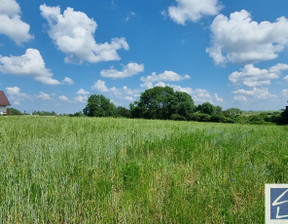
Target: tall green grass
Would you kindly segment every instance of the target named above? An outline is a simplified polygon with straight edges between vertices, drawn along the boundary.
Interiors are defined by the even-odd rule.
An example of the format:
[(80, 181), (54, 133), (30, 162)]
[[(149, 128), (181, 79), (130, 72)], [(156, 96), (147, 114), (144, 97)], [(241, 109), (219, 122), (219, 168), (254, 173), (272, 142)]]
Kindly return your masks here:
[(264, 223), (264, 183), (288, 183), (288, 127), (262, 126), (163, 121), (116, 119), (109, 118), (19, 117), (0, 117), (0, 223)]

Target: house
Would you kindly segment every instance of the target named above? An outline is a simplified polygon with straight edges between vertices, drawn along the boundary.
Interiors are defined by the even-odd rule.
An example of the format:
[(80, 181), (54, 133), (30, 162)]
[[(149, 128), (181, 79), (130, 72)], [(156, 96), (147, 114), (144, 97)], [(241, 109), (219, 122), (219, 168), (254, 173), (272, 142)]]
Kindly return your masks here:
[(0, 115), (6, 114), (7, 109), (6, 108), (6, 107), (11, 105), (4, 92), (5, 91), (0, 91)]

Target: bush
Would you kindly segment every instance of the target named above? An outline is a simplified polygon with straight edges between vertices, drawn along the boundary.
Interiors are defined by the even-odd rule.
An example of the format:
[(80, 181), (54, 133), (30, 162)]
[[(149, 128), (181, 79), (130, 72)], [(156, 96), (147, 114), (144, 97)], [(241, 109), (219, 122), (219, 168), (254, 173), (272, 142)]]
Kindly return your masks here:
[(183, 121), (187, 119), (183, 116), (178, 114), (172, 114), (171, 117), (172, 121), (173, 120)]
[(210, 121), (211, 118), (212, 117), (208, 114), (197, 112), (193, 113), (191, 116), (191, 120), (197, 121), (201, 121), (206, 122)]

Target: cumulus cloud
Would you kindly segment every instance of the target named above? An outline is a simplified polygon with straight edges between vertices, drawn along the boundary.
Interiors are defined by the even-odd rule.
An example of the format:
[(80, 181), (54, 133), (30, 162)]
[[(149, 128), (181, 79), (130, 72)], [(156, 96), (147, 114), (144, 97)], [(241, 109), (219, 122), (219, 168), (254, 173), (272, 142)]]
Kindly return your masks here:
[(69, 98), (63, 95), (61, 95), (57, 98), (61, 101), (68, 102), (70, 101)]
[(265, 99), (276, 98), (277, 96), (273, 94), (270, 93), (268, 88), (263, 88), (265, 87), (258, 88), (254, 87), (254, 88), (248, 90), (246, 89), (238, 89), (234, 91), (233, 90), (233, 94), (235, 94), (234, 99), (240, 101), (246, 101), (248, 96), (249, 97), (252, 99), (261, 100), (261, 99)]
[(71, 78), (67, 77), (66, 76), (62, 82), (63, 84), (72, 85), (74, 84), (74, 82)]
[(33, 38), (31, 34), (29, 34), (30, 26), (26, 23), (21, 20), (21, 15), (20, 17), (21, 10), (19, 4), (14, 0), (0, 0), (0, 33), (6, 35), (13, 40), (18, 44), (22, 44), (20, 43), (26, 42)]
[(94, 90), (96, 90), (100, 92), (108, 92), (109, 90), (106, 85), (105, 81), (99, 80), (97, 80), (94, 84), (91, 89)]
[(130, 63), (125, 66), (124, 65), (122, 71), (119, 71), (113, 68), (108, 69), (100, 71), (101, 76), (110, 78), (115, 79), (120, 79), (130, 77), (144, 71), (144, 64)]
[(9, 96), (9, 100), (10, 100), (16, 105), (20, 105), (23, 100), (29, 99), (32, 97), (25, 93), (22, 93), (19, 87), (15, 86), (13, 87), (8, 87), (7, 86), (6, 91)]
[(216, 17), (211, 25), (212, 39), (212, 47), (205, 49), (213, 59), (216, 64), (224, 64), (230, 62), (244, 64), (253, 63), (261, 61), (270, 60), (277, 58), (279, 53), (284, 50), (288, 43), (288, 22), (287, 18), (283, 17), (278, 18), (274, 24), (268, 21), (264, 21), (260, 23), (253, 21), (250, 14), (246, 11), (242, 10), (243, 11), (231, 13), (229, 18), (221, 14)]
[(88, 97), (84, 95), (85, 96), (81, 95), (79, 95), (75, 97), (74, 100), (79, 103), (86, 103), (88, 99)]
[(87, 94), (88, 96), (89, 92), (84, 90), (85, 89), (81, 89), (77, 91), (77, 95), (74, 99), (75, 102), (80, 103), (86, 103), (88, 99)]
[(272, 79), (278, 79), (280, 76), (283, 70), (288, 70), (288, 64), (282, 64), (280, 63), (267, 69), (261, 69), (254, 67), (255, 66), (251, 64), (245, 65), (245, 67), (239, 72), (237, 71), (230, 74), (229, 79), (233, 84), (238, 85), (242, 85), (250, 87), (255, 87), (265, 85), (270, 85)]
[(23, 76), (31, 76), (37, 81), (45, 84), (54, 85), (60, 84), (60, 82), (59, 81), (52, 78), (53, 75), (50, 70), (45, 67), (45, 63), (40, 53), (37, 49), (27, 49), (24, 55), (20, 56), (16, 56), (4, 57), (0, 56), (0, 72), (5, 73)]
[(81, 90), (77, 91), (77, 94), (80, 95), (88, 95), (89, 93), (90, 92), (83, 90), (85, 89), (79, 89)]
[(240, 102), (246, 102), (248, 100), (246, 96), (242, 95), (236, 95), (235, 97), (234, 95), (234, 100)]
[(42, 100), (51, 100), (52, 99), (50, 95), (46, 93), (45, 93), (42, 91), (40, 91), (39, 95), (36, 97)]
[(219, 4), (218, 0), (176, 0), (177, 4), (176, 6), (170, 6), (168, 9), (168, 14), (171, 19), (178, 24), (185, 25), (186, 22), (189, 21), (195, 22), (199, 20), (204, 16), (210, 16), (217, 15), (222, 8), (223, 7)]
[(141, 87), (146, 88), (151, 88), (155, 86), (155, 82), (159, 86), (163, 85), (163, 82), (174, 82), (188, 79), (191, 77), (188, 75), (180, 75), (172, 71), (164, 71), (164, 72), (157, 75), (154, 71), (150, 76), (142, 77), (141, 76), (141, 80), (143, 83), (142, 82)]
[(221, 103), (225, 100), (223, 98), (219, 97), (217, 93), (215, 93), (211, 95), (209, 91), (205, 89), (199, 89), (201, 88), (195, 89), (193, 89), (189, 87), (182, 87), (178, 85), (167, 85), (174, 89), (176, 91), (185, 92), (190, 95), (196, 104), (200, 104), (205, 102), (216, 103)]
[(114, 100), (115, 99), (119, 100), (123, 100), (131, 102), (136, 100), (136, 98), (140, 97), (141, 90), (139, 89), (131, 89), (126, 86), (125, 86), (121, 88), (111, 87), (107, 87), (105, 81), (99, 80), (97, 80), (91, 88), (92, 90), (97, 91), (101, 93), (104, 93)]
[(59, 6), (55, 7), (50, 7), (43, 4), (40, 7), (42, 17), (46, 19), (50, 28), (48, 32), (50, 37), (61, 51), (67, 54), (64, 62), (71, 63), (82, 63), (86, 61), (90, 63), (96, 63), (102, 61), (120, 60), (120, 56), (118, 55), (117, 50), (122, 49), (128, 50), (129, 46), (125, 39), (125, 38), (113, 38), (110, 43), (107, 42), (99, 44), (95, 42), (94, 36), (97, 26), (96, 22), (81, 11), (74, 11), (74, 9), (69, 7), (61, 14), (61, 10)]

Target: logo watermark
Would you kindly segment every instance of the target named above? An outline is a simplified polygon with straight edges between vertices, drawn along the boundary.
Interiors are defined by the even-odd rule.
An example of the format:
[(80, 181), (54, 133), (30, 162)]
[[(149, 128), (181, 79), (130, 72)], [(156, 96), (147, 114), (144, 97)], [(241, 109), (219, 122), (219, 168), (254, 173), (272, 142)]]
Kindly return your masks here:
[(265, 184), (265, 223), (268, 224), (281, 224), (288, 223), (288, 184)]

